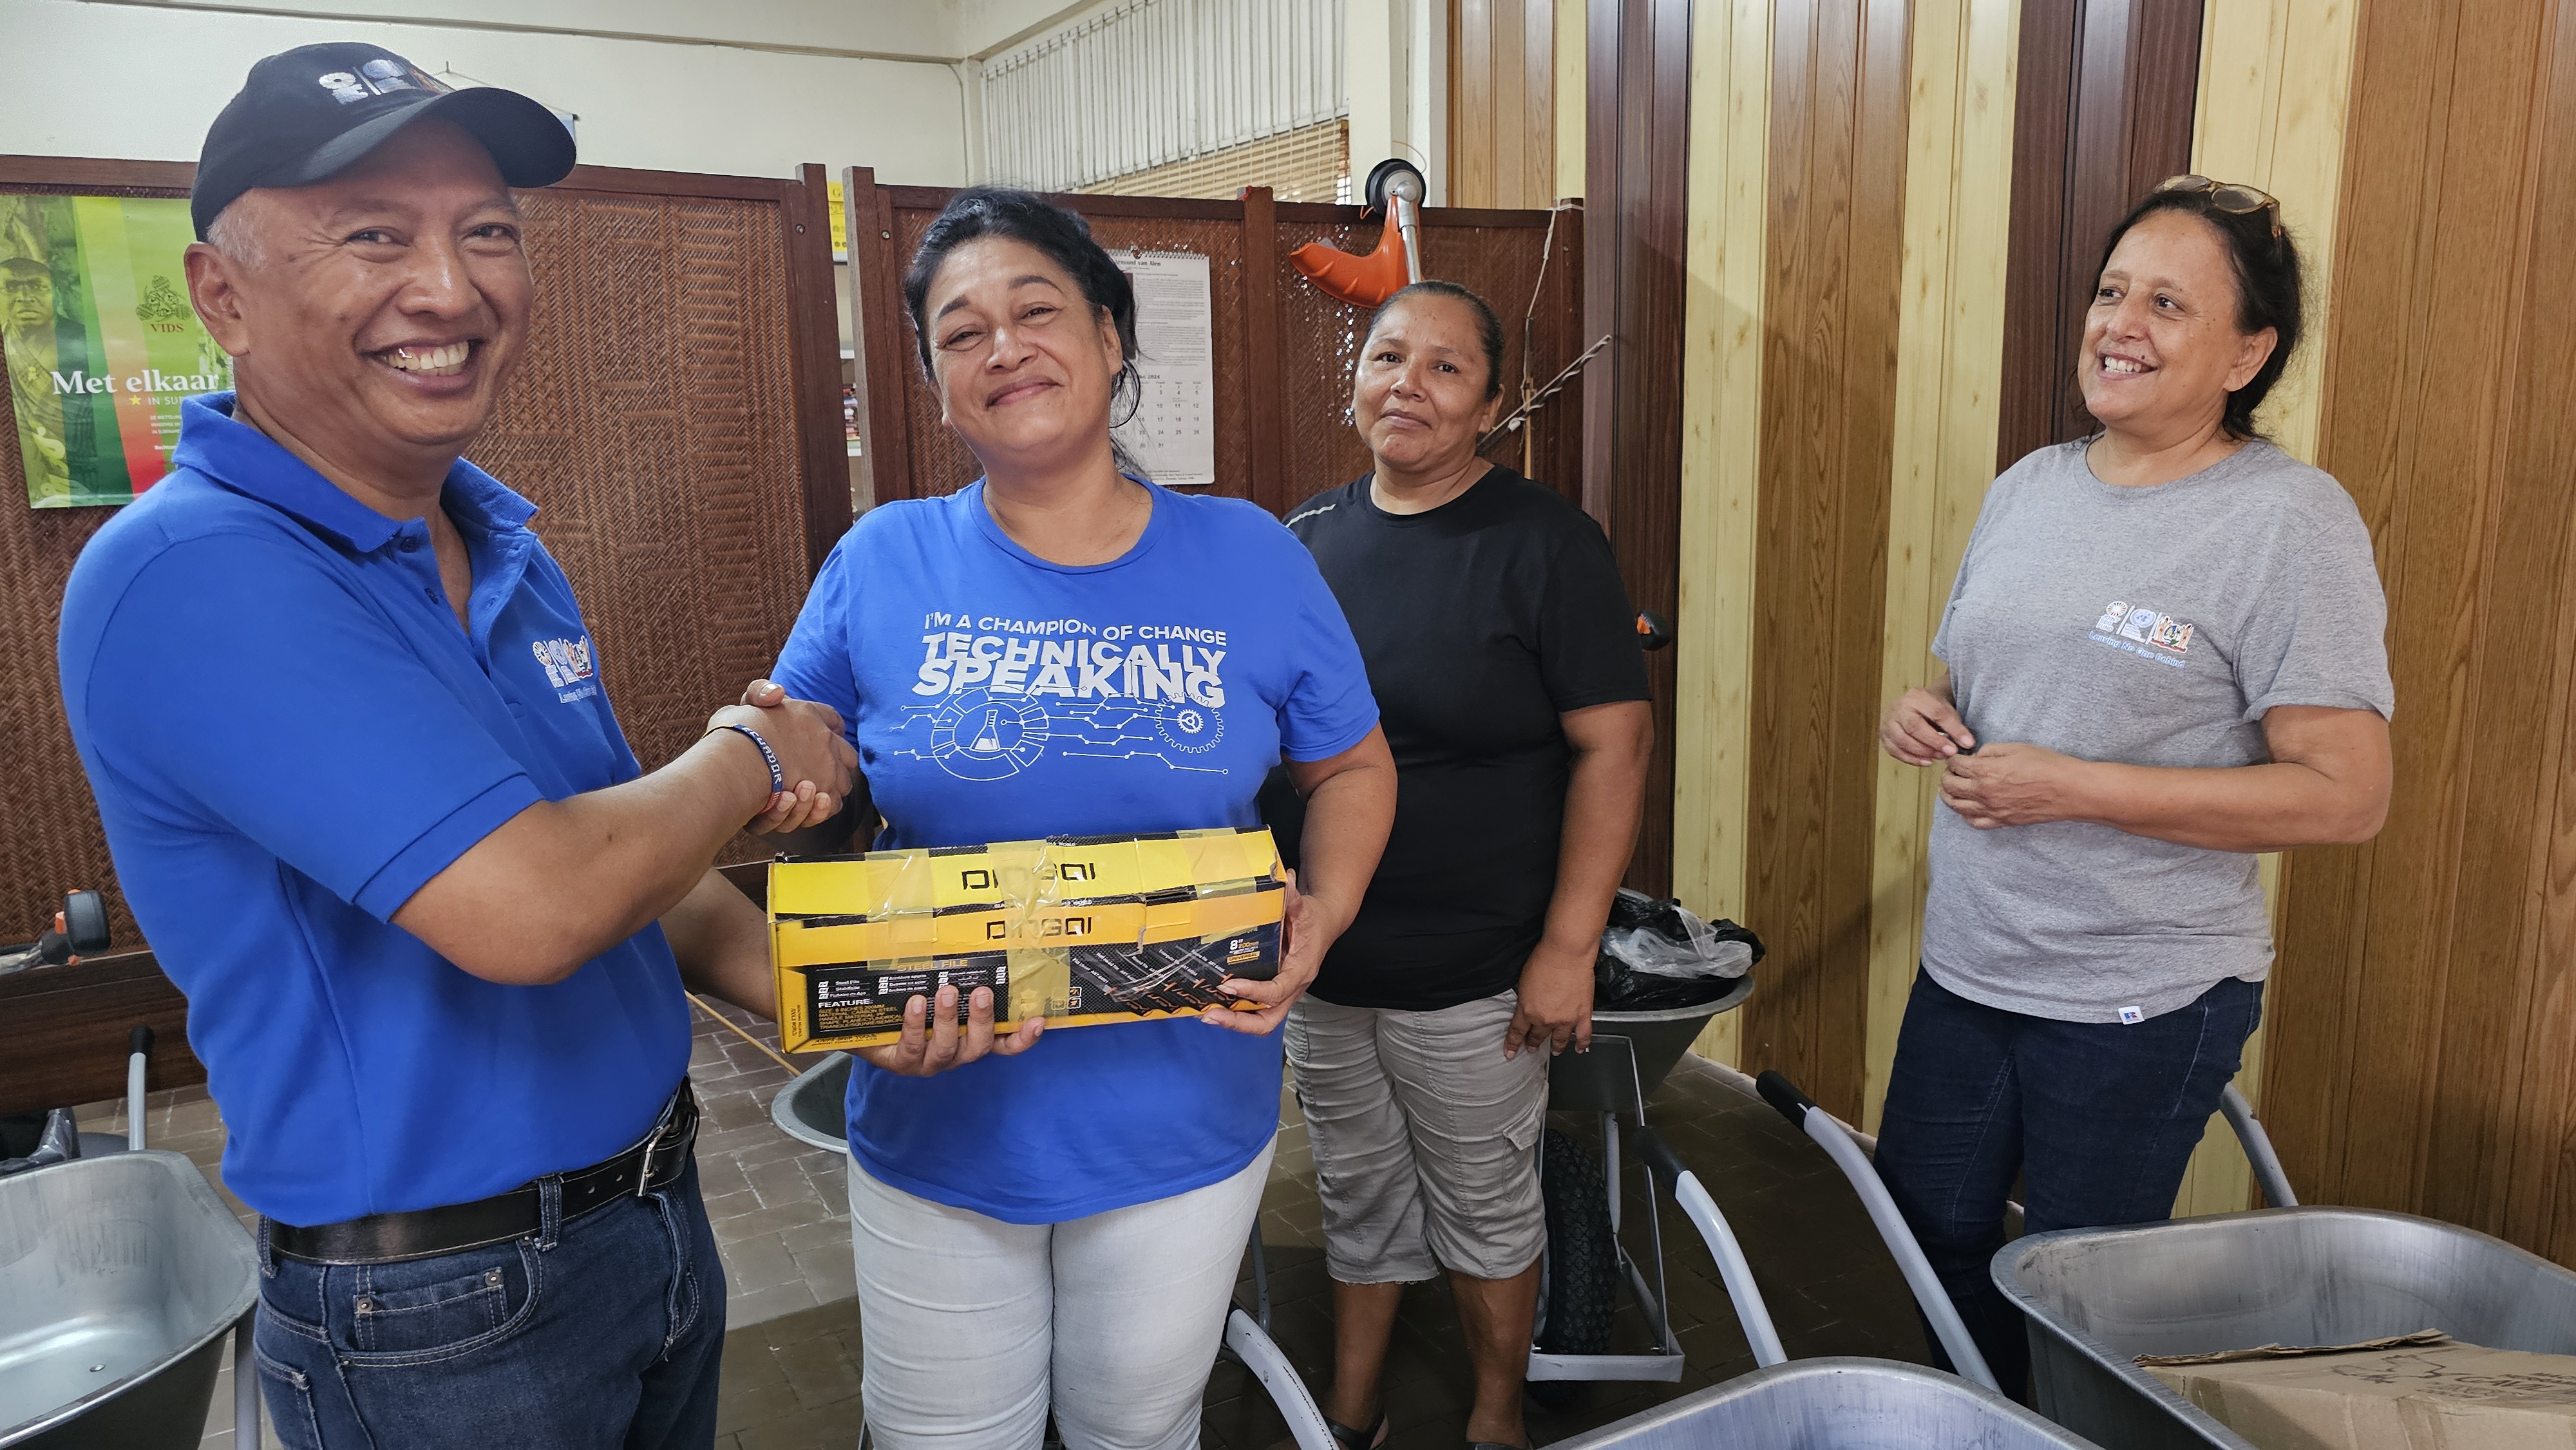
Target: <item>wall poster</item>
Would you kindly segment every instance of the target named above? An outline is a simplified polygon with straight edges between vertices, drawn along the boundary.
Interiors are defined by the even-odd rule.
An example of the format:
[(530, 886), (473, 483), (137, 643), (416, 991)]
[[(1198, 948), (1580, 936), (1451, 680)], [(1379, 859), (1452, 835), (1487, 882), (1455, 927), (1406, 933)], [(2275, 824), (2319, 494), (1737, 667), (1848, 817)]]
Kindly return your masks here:
[(166, 473), (184, 398), (231, 387), (230, 361), (206, 333), (187, 299), (181, 255), (194, 236), (187, 200), (0, 194), (0, 359), (9, 373), (11, 410), (31, 508), (126, 504)]
[(1112, 433), (1155, 482), (1168, 486), (1204, 487), (1216, 483), (1211, 280), (1209, 257), (1201, 253), (1112, 251), (1113, 261), (1131, 277), (1137, 302), (1138, 364), (1142, 389), (1135, 414)]

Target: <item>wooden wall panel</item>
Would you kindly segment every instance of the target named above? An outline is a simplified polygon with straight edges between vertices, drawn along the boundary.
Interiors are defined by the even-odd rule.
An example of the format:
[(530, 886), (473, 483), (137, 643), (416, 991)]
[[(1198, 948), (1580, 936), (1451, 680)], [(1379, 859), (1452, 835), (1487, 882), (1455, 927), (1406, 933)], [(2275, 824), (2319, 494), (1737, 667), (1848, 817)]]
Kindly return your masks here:
[(1448, 202), (1455, 206), (1489, 208), (1546, 208), (1560, 195), (1579, 193), (1581, 183), (1562, 187), (1556, 175), (1555, 0), (1450, 0)]
[[(1676, 636), (1675, 772), (1672, 891), (1689, 907), (1707, 917), (1744, 918), (1752, 764), (1750, 702), (1762, 396), (1770, 67), (1771, 0), (1731, 0), (1703, 9), (1694, 28), (1683, 375), (1683, 439)], [(1694, 1047), (1730, 1065), (1741, 1059), (1739, 1013), (1715, 1018)]]
[[(1671, 616), (1677, 608), (1682, 420), (1680, 408), (1692, 28), (1689, 0), (1591, 0), (1587, 38), (1590, 145), (1587, 162), (1585, 337), (1614, 336), (1613, 345), (1588, 371), (1585, 405), (1583, 504), (1605, 527), (1635, 606)], [(1646, 787), (1645, 815), (1627, 884), (1661, 896), (1672, 882), (1674, 667), (1670, 650), (1647, 655), (1657, 738)]]
[[(2001, 370), (2018, 16), (2015, 0), (1971, 0), (1915, 9), (1904, 216), (1905, 255), (1895, 396), (1883, 645), (1877, 691), (1881, 703), (1929, 680), (1940, 667), (1928, 650), (1993, 473)], [(1875, 1131), (1904, 1008), (1919, 961), (1930, 826), (1939, 774), (1873, 753), (1876, 784), (1862, 1128)]]
[(2026, 0), (2021, 9), (2004, 378), (1997, 458), (1998, 470), (2036, 448), (2091, 431), (2072, 388), (2076, 344), (2107, 231), (2147, 187), (2188, 167), (2199, 62), (2202, 0)]
[(2387, 830), (2368, 847), (2296, 852), (2289, 865), (2266, 1066), (2265, 1110), (2294, 1183), (2315, 1200), (2403, 1208), (2499, 1233), (2567, 1263), (2576, 1259), (2576, 1188), (2562, 1171), (2576, 1123), (2570, 1075), (2570, 919), (2576, 919), (2576, 755), (2569, 750), (2570, 630), (2576, 628), (2576, 371), (2564, 342), (2576, 313), (2560, 273), (2576, 215), (2576, 13), (2554, 0), (2472, 0), (2437, 8), (2374, 0), (2360, 9), (2335, 263), (2335, 320), (2325, 359), (2320, 461), (2353, 491), (2376, 535), (2390, 602), (2398, 786)]
[(1904, 203), (1909, 6), (1902, 0), (1777, 0), (1773, 28), (1759, 518), (1752, 689), (1753, 776), (1746, 920), (1769, 945), (1764, 987), (1744, 1013), (1745, 1066), (1788, 1068), (1823, 1106), (1852, 1121), (1861, 1116), (1866, 1028), (1875, 759)]
[[(2354, 43), (2355, 8), (2346, 0), (2210, 0), (2204, 19), (2200, 88), (2193, 130), (2192, 171), (2265, 189), (2280, 201), (2282, 218), (2300, 249), (2310, 331), (2301, 359), (2277, 385), (2257, 420), (2274, 442), (2311, 463), (2317, 458), (2321, 364), (2334, 313), (2333, 254)], [(2215, 1117), (2188, 1169), (2174, 1209), (2176, 1216), (2237, 1212), (2257, 1205), (2251, 1174), (2233, 1132)], [(2237, 1085), (2261, 1112), (2266, 1031), (2260, 1027), (2246, 1045)], [(2263, 857), (2265, 885), (2280, 939), (2280, 856)]]

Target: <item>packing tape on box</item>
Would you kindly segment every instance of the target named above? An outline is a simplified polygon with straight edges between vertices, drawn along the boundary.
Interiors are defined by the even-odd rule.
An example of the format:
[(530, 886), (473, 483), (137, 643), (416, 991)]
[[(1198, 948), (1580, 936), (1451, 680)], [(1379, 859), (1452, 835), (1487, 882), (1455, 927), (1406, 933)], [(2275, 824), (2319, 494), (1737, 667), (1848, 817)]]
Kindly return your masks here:
[(1268, 830), (1226, 829), (1143, 836), (1079, 838), (779, 861), (770, 870), (771, 917), (862, 916), (873, 919), (901, 914), (1022, 903), (1146, 898), (1193, 888), (1276, 876), (1278, 857)]
[(867, 1046), (896, 1040), (908, 999), (957, 987), (960, 1019), (975, 988), (994, 989), (998, 1028), (1042, 1015), (1055, 1027), (1134, 1021), (1236, 1004), (1216, 987), (1229, 977), (1264, 981), (1277, 972), (1285, 896), (1274, 843), (1266, 830), (1226, 830), (1147, 836), (1081, 838), (777, 861), (770, 870), (770, 914), (783, 1048), (794, 1051)]

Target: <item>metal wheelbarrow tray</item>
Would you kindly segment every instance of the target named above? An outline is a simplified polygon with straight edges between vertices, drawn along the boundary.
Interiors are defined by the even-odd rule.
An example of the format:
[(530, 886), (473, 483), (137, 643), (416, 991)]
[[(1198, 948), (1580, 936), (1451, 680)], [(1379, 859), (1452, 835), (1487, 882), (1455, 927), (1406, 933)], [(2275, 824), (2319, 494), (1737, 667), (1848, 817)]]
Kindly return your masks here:
[(190, 1447), (200, 1440), (226, 1334), (254, 1307), (259, 1281), (251, 1241), (187, 1157), (164, 1151), (136, 1151), (75, 1160), (0, 1179), (0, 1447)]
[(1778, 1364), (1691, 1394), (1550, 1448), (1556, 1450), (1899, 1450), (2086, 1450), (2088, 1444), (1988, 1390), (1926, 1368), (1870, 1359), (1824, 1358)]
[(2137, 1355), (2196, 1354), (2277, 1344), (2334, 1345), (2433, 1328), (2477, 1346), (2576, 1355), (2576, 1274), (2502, 1241), (2459, 1226), (2390, 1212), (2332, 1207), (2290, 1207), (2129, 1227), (2044, 1233), (2007, 1245), (1993, 1261), (1993, 1279), (2027, 1319), (2036, 1402), (2042, 1413), (2116, 1450), (2249, 1450), (2245, 1441), (2133, 1363)]

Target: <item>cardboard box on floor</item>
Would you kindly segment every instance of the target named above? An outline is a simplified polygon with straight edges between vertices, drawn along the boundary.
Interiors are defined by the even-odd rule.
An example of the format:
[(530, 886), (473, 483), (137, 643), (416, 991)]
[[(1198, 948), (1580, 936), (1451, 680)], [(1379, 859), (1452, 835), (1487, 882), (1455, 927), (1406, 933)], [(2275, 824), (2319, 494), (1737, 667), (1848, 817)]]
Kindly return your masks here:
[(2261, 1450), (2576, 1450), (2576, 1356), (2529, 1353), (2458, 1344), (2436, 1330), (2356, 1345), (2310, 1348), (2276, 1346), (2205, 1356), (2140, 1357), (2138, 1364)]
[(1275, 845), (1267, 829), (1219, 829), (1130, 836), (1067, 838), (832, 857), (781, 858), (770, 866), (768, 905), (783, 1051), (813, 1051), (878, 1045), (898, 1040), (907, 1000), (956, 986), (961, 1020), (975, 988), (993, 989), (998, 1029), (1008, 1031), (1029, 1016), (1045, 1016), (1051, 1029), (1199, 1013), (1211, 1006), (1243, 1006), (1216, 989), (1225, 979), (1269, 980), (1279, 967), (1284, 891)]

